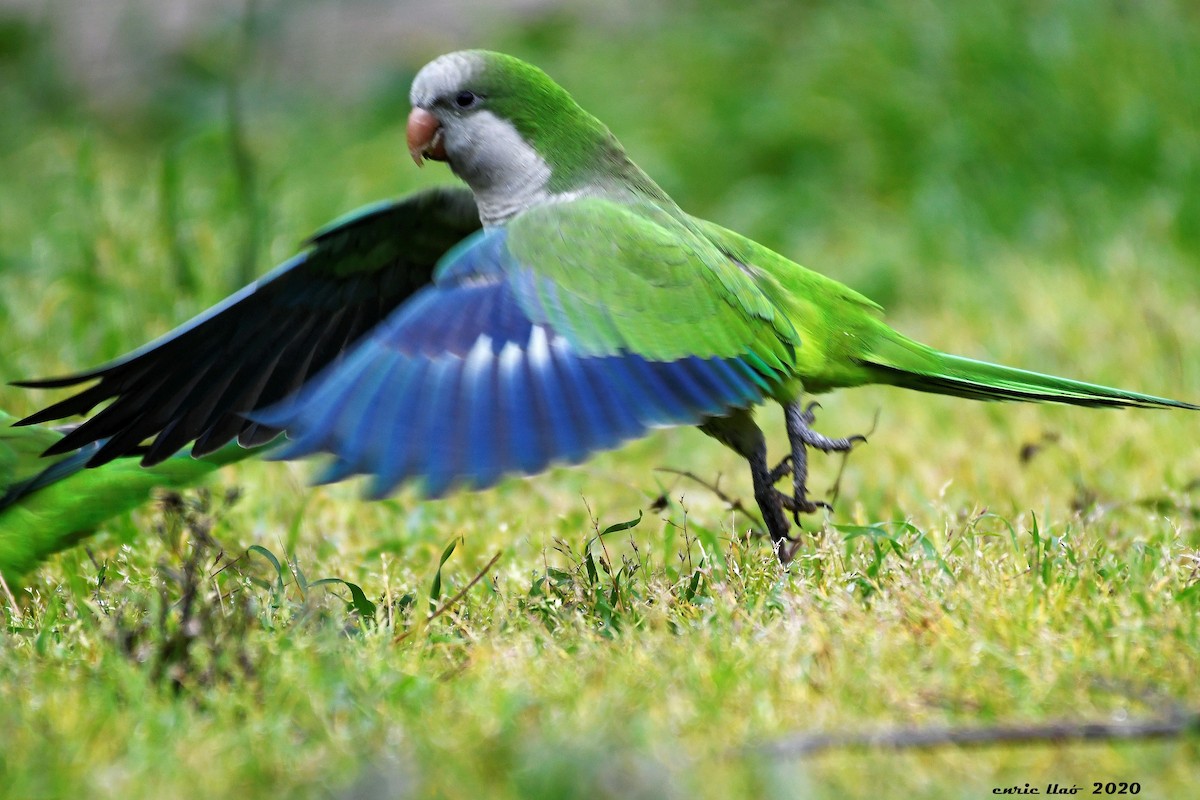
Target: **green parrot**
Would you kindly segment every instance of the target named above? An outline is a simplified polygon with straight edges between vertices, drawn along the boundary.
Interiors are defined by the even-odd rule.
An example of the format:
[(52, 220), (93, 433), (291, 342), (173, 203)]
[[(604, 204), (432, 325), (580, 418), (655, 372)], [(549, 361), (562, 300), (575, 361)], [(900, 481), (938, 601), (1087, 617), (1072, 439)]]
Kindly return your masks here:
[[(554, 462), (574, 463), (659, 427), (693, 424), (747, 459), (757, 502), (780, 559), (788, 562), (797, 546), (788, 517), (819, 508), (806, 492), (807, 450), (846, 451), (863, 437), (829, 438), (813, 431), (813, 409), (802, 396), (872, 383), (981, 400), (1047, 401), (1086, 406), (1198, 408), (1188, 403), (995, 365), (939, 352), (892, 330), (873, 301), (738, 234), (687, 214), (630, 159), (611, 132), (542, 71), (509, 55), (466, 50), (442, 56), (422, 68), (412, 84), (406, 142), (415, 161), (442, 160), (470, 189), (434, 189), (360, 211), (320, 231), (301, 255), (164, 337), (108, 365), (66, 377), (22, 383), (35, 388), (93, 384), (21, 422), (27, 424), (82, 414), (108, 400), (107, 406), (47, 450), (58, 455), (104, 440), (87, 463), (96, 466), (142, 447), (144, 465), (158, 464), (189, 443), (199, 457), (234, 439), (251, 446), (285, 431), (289, 440), (272, 457), (295, 458), (323, 451), (333, 456), (320, 481), (369, 474), (372, 496), (384, 496), (408, 481), (433, 498), (455, 488), (488, 488), (506, 474), (535, 474)], [(786, 457), (773, 468), (752, 408), (771, 399), (783, 407), (789, 444)], [(788, 492), (775, 484), (791, 474)]]
[(200, 459), (179, 455), (148, 469), (141, 466), (134, 459), (124, 458), (101, 469), (85, 470), (86, 463), (101, 445), (91, 443), (71, 453), (44, 459), (41, 454), (61, 440), (65, 432), (41, 426), (11, 427), (16, 418), (0, 411), (0, 575), (10, 584), (50, 555), (88, 537), (103, 521), (132, 509), (144, 502), (155, 487), (180, 488), (198, 482), (221, 466), (244, 458), (254, 452), (232, 443)]

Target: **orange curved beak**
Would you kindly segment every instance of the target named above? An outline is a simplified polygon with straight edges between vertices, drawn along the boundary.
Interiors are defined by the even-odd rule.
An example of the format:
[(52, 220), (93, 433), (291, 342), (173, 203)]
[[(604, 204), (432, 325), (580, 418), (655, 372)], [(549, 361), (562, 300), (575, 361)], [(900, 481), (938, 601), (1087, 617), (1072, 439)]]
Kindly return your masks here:
[(442, 138), (442, 129), (436, 117), (426, 109), (414, 108), (408, 117), (406, 131), (407, 144), (411, 156), (418, 167), (422, 166), (424, 158), (441, 161), (445, 161), (447, 157)]

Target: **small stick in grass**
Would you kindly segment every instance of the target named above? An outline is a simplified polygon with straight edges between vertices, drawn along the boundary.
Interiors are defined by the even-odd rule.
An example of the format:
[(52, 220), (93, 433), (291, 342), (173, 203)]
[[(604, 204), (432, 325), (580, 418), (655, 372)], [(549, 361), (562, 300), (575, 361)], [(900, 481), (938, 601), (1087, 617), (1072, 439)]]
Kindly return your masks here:
[[(428, 616), (425, 621), (426, 625), (447, 611), (458, 602), (481, 580), (499, 560), (502, 554), (498, 551), (483, 568), (467, 585)], [(393, 644), (397, 644), (407, 638), (413, 633), (413, 628), (396, 636), (393, 640)]]
[(1200, 712), (1173, 712), (1161, 718), (1119, 723), (1100, 722), (1056, 721), (1041, 724), (962, 727), (944, 726), (920, 728), (904, 728), (862, 733), (820, 733), (795, 735), (753, 748), (770, 756), (784, 758), (805, 757), (831, 750), (860, 749), (928, 749), (951, 746), (1028, 745), (1069, 742), (1167, 738), (1200, 733)]

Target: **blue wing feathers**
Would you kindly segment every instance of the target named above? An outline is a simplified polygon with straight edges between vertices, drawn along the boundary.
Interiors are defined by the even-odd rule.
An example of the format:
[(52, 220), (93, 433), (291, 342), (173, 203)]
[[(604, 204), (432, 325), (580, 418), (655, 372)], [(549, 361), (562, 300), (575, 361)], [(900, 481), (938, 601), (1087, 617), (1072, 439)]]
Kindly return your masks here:
[(461, 452), (461, 441), (458, 434), (461, 429), (463, 416), (460, 390), (463, 372), (460, 364), (446, 359), (435, 384), (431, 389), (427, 422), (419, 429), (425, 440), (413, 449), (418, 458), (414, 464), (414, 472), (424, 477), (422, 489), (427, 496), (439, 497), (468, 471)]
[(727, 361), (720, 359), (703, 360), (696, 358), (690, 358), (688, 371), (704, 396), (713, 397), (733, 398), (739, 406), (754, 402), (755, 396), (749, 385), (737, 375)]
[[(667, 426), (678, 423), (688, 415), (688, 400), (679, 396), (678, 392), (681, 387), (676, 386), (671, 380), (664, 380), (657, 363), (647, 361), (639, 357), (629, 357), (626, 363), (622, 364), (624, 383), (638, 385), (642, 393), (642, 401), (634, 406), (635, 413), (644, 408), (646, 415), (644, 419), (647, 426)], [(686, 381), (685, 362), (677, 362), (675, 368), (669, 371), (671, 376)]]
[(359, 457), (372, 440), (379, 409), (386, 396), (381, 389), (390, 374), (388, 369), (363, 370), (361, 376), (352, 387), (347, 387), (343, 392), (346, 399), (337, 415), (328, 422), (328, 432), (319, 446), (330, 448), (336, 443), (340, 444), (337, 450), (340, 459), (348, 466), (358, 462)]
[[(467, 375), (467, 359), (451, 356), (413, 359), (379, 347), (372, 355), (386, 354), (396, 363), (362, 363), (364, 371), (353, 380), (327, 379), (327, 383), (265, 416), (264, 423), (287, 428), (294, 438), (271, 458), (293, 458), (324, 450), (339, 457), (320, 479), (336, 480), (358, 472), (377, 476), (372, 493), (382, 497), (409, 478), (422, 478), (424, 493), (437, 497), (459, 482), (486, 489), (506, 473), (536, 474), (553, 461), (574, 462), (659, 426), (694, 423), (758, 399), (746, 379), (731, 387), (704, 375), (736, 376), (731, 367), (716, 360), (692, 359), (676, 362), (649, 362), (633, 354), (589, 360), (559, 353), (535, 366), (515, 344), (497, 356), (488, 352)], [(370, 380), (369, 375), (379, 369), (386, 378)]]
[(502, 474), (503, 466), (498, 455), (501, 445), (499, 438), (503, 429), (499, 398), (499, 380), (497, 360), (491, 348), (485, 341), (468, 358), (464, 365), (465, 377), (462, 386), (462, 400), (464, 425), (466, 440), (464, 447), (470, 458), (469, 477), (475, 485), (483, 487), (494, 484)]
[[(612, 448), (624, 439), (635, 435), (636, 425), (622, 425), (619, 419), (614, 423), (606, 419), (605, 411), (580, 366), (579, 359), (574, 358), (564, 340), (557, 340), (551, 344), (551, 351), (561, 399), (561, 407), (569, 414), (578, 438), (578, 444), (583, 454)], [(568, 462), (581, 459), (574, 456), (566, 455)]]
[(339, 454), (357, 472), (368, 472), (371, 464), (378, 463), (394, 435), (390, 434), (390, 429), (394, 428), (402, 431), (408, 420), (402, 415), (407, 409), (396, 407), (413, 393), (413, 378), (416, 372), (407, 361), (397, 361), (390, 366), (378, 370), (381, 376), (378, 391), (364, 408), (349, 447)]
[(425, 402), (428, 398), (427, 387), (433, 365), (429, 360), (410, 361), (406, 359), (403, 373), (391, 378), (390, 401), (384, 414), (382, 410), (376, 433), (377, 440), (363, 456), (361, 472), (375, 474), (370, 494), (377, 498), (389, 494), (400, 479), (414, 449), (430, 445), (422, 437), (419, 426)]
[(566, 398), (565, 389), (549, 343), (543, 334), (532, 349), (535, 360), (531, 363), (530, 376), (535, 386), (535, 395), (538, 399), (539, 407), (545, 410), (553, 437), (555, 456), (569, 463), (579, 463), (592, 451), (584, 441), (590, 426), (576, 422), (576, 415), (583, 411), (571, 405)]
[(441, 354), (467, 355), (482, 332), (490, 337), (496, 353), (508, 342), (524, 343), (531, 335), (533, 324), (513, 301), (508, 287), (498, 283), (455, 287), (447, 291), (430, 287), (416, 296), (397, 318), (391, 320), (376, 334), (377, 338), (406, 353), (421, 353), (431, 357)]
[(499, 354), (503, 346), (509, 342), (514, 342), (522, 345), (528, 341), (533, 332), (533, 323), (521, 310), (515, 300), (509, 287), (501, 285), (496, 291), (494, 310), (489, 319), (488, 335), (492, 337), (493, 352)]
[(512, 262), (503, 230), (483, 232), (451, 252), (435, 275), (435, 283), (413, 296), (343, 359), (329, 366), (293, 397), (249, 417), (265, 426), (285, 428), (291, 441), (271, 457), (292, 458), (323, 450), (336, 457), (320, 478), (334, 480), (358, 473), (374, 475), (370, 494), (383, 497), (405, 481), (415, 480), (426, 495), (438, 496), (459, 484), (486, 489), (508, 473), (537, 473), (553, 462), (575, 462), (660, 426), (691, 424), (760, 401), (769, 380), (751, 354), (729, 359), (690, 357), (668, 362), (649, 360), (633, 352), (596, 355), (576, 347), (574, 331), (554, 330), (545, 317), (567, 318), (571, 315), (543, 314), (528, 305), (531, 295), (546, 303), (562, 303), (555, 285)]
[(464, 239), (446, 253), (433, 276), (433, 283), (438, 286), (447, 286), (488, 276), (502, 278), (507, 270), (516, 265), (507, 247), (507, 231), (503, 227), (479, 231)]
[(544, 462), (541, 438), (543, 430), (542, 426), (532, 424), (535, 411), (530, 407), (532, 401), (528, 376), (525, 371), (524, 355), (515, 345), (506, 347), (499, 354), (499, 384), (501, 404), (501, 417), (500, 422), (503, 439), (502, 449), (499, 454), (502, 459), (507, 453), (509, 462), (508, 467), (527, 474), (538, 472)]
[(609, 377), (605, 362), (601, 360), (579, 359), (568, 353), (564, 358), (564, 363), (570, 363), (579, 369), (582, 379), (581, 384), (586, 385), (596, 407), (603, 416), (606, 424), (605, 429), (611, 431), (616, 440), (613, 445), (642, 434), (648, 426), (640, 421), (635, 411), (640, 404), (636, 394), (638, 386), (626, 384), (619, 387)]

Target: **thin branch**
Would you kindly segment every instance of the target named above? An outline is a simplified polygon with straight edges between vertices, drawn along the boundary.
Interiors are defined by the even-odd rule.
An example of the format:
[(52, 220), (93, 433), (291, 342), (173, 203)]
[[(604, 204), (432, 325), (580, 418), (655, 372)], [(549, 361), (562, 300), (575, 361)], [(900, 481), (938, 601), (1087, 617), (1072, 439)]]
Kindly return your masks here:
[(863, 733), (828, 733), (800, 734), (755, 747), (757, 751), (779, 758), (802, 758), (832, 750), (893, 749), (929, 749), (952, 746), (1027, 745), (1069, 742), (1169, 738), (1200, 733), (1200, 712), (1177, 712), (1161, 718), (1121, 723), (1062, 721), (1025, 725), (1004, 725), (985, 727), (953, 727), (903, 728)]
[[(464, 597), (491, 569), (501, 558), (502, 552), (497, 552), (483, 568), (467, 585), (428, 616), (424, 621), (423, 627), (447, 611)], [(397, 644), (410, 636), (416, 630), (411, 628), (393, 638), (393, 644)]]
[(731, 497), (717, 485), (708, 481), (689, 471), (678, 470), (673, 468), (659, 467), (655, 471), (676, 475), (692, 481), (707, 489), (732, 510), (743, 515), (756, 527), (760, 529), (765, 528), (761, 518), (748, 509), (742, 502), (740, 498)]

